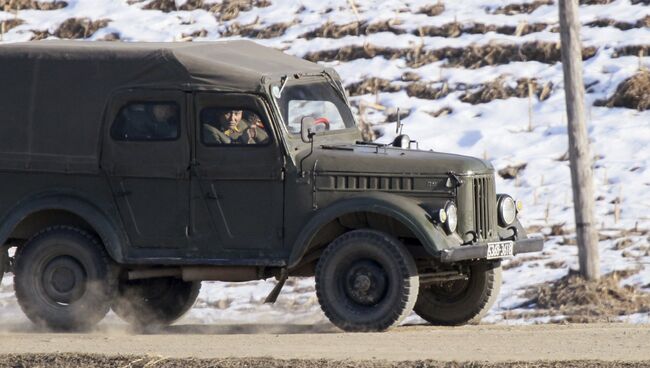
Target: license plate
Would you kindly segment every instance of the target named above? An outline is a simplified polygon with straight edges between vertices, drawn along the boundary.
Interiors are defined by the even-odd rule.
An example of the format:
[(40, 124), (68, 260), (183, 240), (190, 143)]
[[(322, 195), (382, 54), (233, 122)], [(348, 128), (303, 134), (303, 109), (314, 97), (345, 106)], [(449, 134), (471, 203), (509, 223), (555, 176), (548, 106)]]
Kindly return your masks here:
[(487, 259), (501, 258), (506, 257), (513, 256), (513, 249), (514, 241), (503, 241), (499, 242), (487, 243), (488, 248), (487, 251)]

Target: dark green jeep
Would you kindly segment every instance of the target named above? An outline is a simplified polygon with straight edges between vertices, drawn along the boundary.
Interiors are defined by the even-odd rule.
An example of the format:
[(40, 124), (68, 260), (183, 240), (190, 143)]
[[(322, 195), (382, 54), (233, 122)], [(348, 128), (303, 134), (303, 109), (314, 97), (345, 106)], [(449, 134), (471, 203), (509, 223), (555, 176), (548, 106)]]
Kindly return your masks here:
[(152, 44), (148, 43), (46, 42), (0, 45), (0, 245), (0, 273), (13, 271), (17, 301), (31, 321), (57, 329), (87, 328), (99, 322), (111, 308), (126, 321), (141, 326), (172, 323), (194, 304), (202, 280), (245, 281), (276, 277), (280, 282), (266, 300), (273, 303), (288, 276), (315, 276), (318, 299), (326, 315), (335, 325), (346, 331), (381, 331), (396, 325), (413, 310), (432, 324), (451, 325), (477, 322), (496, 300), (501, 280), (500, 259), (520, 253), (542, 250), (542, 240), (528, 239), (516, 216), (521, 204), (495, 190), (493, 168), (488, 162), (470, 157), (412, 149), (410, 139), (400, 136), (391, 146), (362, 141), (339, 78), (333, 70), (248, 42)]

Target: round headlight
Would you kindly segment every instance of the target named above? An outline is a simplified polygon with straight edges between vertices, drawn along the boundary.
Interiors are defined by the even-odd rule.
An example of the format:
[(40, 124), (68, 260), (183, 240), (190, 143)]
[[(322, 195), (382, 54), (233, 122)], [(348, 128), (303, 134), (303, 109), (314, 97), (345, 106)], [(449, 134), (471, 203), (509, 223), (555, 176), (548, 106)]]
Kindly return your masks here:
[(513, 223), (515, 219), (517, 210), (515, 202), (511, 196), (505, 195), (501, 195), (498, 199), (498, 208), (499, 222), (501, 226), (507, 226)]
[(401, 134), (396, 137), (393, 142), (393, 146), (395, 147), (402, 148), (409, 148), (410, 142), (410, 138), (409, 136), (405, 134)]
[(455, 232), (457, 228), (458, 221), (457, 214), (457, 209), (456, 205), (452, 202), (448, 202), (445, 207), (445, 211), (447, 215), (447, 220), (445, 224), (445, 226), (448, 232), (451, 233)]

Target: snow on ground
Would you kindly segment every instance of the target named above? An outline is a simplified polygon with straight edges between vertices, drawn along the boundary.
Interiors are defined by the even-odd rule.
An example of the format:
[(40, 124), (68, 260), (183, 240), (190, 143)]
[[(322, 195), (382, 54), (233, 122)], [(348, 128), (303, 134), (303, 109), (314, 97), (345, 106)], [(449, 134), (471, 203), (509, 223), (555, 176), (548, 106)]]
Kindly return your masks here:
[[(418, 75), (420, 82), (438, 86), (446, 83), (452, 92), (439, 99), (422, 99), (409, 96), (405, 90), (351, 97), (353, 104), (374, 103), (411, 112), (403, 121), (405, 133), (418, 140), (421, 148), (483, 157), (491, 161), (497, 170), (512, 165), (527, 164), (514, 181), (497, 177), (497, 191), (510, 194), (526, 203), (521, 221), (538, 235), (547, 238), (543, 255), (523, 255), (504, 263), (504, 284), (498, 301), (484, 322), (495, 323), (548, 323), (554, 318), (507, 321), (503, 314), (525, 301), (522, 293), (527, 286), (558, 279), (577, 267), (569, 162), (558, 160), (567, 150), (562, 69), (559, 63), (527, 61), (490, 65), (474, 68), (446, 67), (447, 60), (434, 61), (415, 67), (402, 57), (390, 59), (376, 56), (330, 61), (324, 63), (336, 68), (347, 86), (374, 76), (405, 86), (401, 78), (406, 71)], [(271, 38), (261, 38), (256, 41), (300, 57), (315, 52), (356, 46), (433, 50), (450, 47), (521, 44), (534, 41), (557, 42), (559, 37), (553, 30), (558, 24), (556, 5), (542, 5), (530, 13), (504, 14), (496, 9), (530, 0), (479, 0), (445, 1), (441, 14), (430, 16), (419, 11), (433, 2), (422, 0), (344, 0), (322, 1), (311, 0), (255, 1), (250, 9), (242, 9), (236, 17), (225, 17), (203, 9), (165, 12), (143, 9), (152, 1), (69, 0), (66, 8), (44, 11), (34, 10), (0, 11), (0, 23), (18, 19), (23, 22), (2, 34), (4, 42), (28, 41), (39, 31), (53, 36), (61, 23), (70, 18), (109, 19), (108, 25), (89, 35), (90, 40), (117, 38), (126, 41), (218, 40), (238, 27), (265, 30), (286, 22), (287, 29)], [(587, 26), (591, 22), (601, 19), (632, 23), (650, 16), (650, 6), (625, 0), (615, 0), (608, 4), (580, 6), (583, 45), (597, 48), (595, 55), (584, 62), (589, 133), (593, 151), (598, 227), (601, 234), (601, 268), (604, 273), (624, 269), (640, 269), (637, 273), (620, 282), (650, 290), (650, 111), (592, 106), (595, 101), (611, 96), (621, 82), (642, 68), (650, 68), (650, 59), (641, 55), (616, 56), (618, 47), (632, 45), (650, 45), (648, 22), (625, 30), (614, 27)], [(326, 321), (316, 301), (313, 279), (291, 279), (275, 306), (262, 305), (262, 301), (274, 284), (273, 280), (237, 284), (205, 282), (196, 307), (180, 322), (233, 323), (283, 323), (312, 324)], [(535, 78), (540, 86), (550, 82), (553, 86), (550, 96), (544, 100), (511, 97), (473, 105), (462, 101), (464, 86), (490, 82), (498, 77), (514, 87), (519, 78)], [(523, 24), (547, 23), (543, 30), (520, 35), (489, 32), (482, 34), (461, 33), (458, 37), (421, 36), (419, 31), (429, 26), (442, 26), (453, 22), (517, 27)], [(341, 25), (356, 21), (373, 23), (388, 22), (399, 31), (307, 39), (302, 36), (327, 24)], [(11, 280), (7, 275), (0, 286), (0, 320), (25, 321), (13, 297)], [(394, 137), (395, 123), (384, 124), (385, 113), (365, 110), (364, 120), (373, 123), (381, 142), (389, 142)], [(627, 322), (650, 323), (648, 316), (638, 314), (620, 318)], [(449, 107), (452, 113), (434, 118), (431, 113)], [(175, 0), (178, 8), (198, 2)], [(422, 322), (415, 315), (407, 323)], [(224, 4), (219, 1), (204, 1), (217, 6)]]

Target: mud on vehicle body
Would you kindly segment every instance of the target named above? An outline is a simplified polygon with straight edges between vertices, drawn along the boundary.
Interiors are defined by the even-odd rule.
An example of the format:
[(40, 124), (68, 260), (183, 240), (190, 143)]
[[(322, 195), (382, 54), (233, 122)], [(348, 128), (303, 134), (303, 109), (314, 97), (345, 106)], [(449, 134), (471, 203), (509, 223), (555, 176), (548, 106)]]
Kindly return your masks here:
[(493, 166), (477, 158), (399, 147), (410, 140), (400, 136), (392, 146), (362, 142), (338, 75), (333, 70), (245, 41), (191, 44), (43, 42), (0, 46), (0, 84), (13, 87), (0, 90), (0, 245), (0, 271), (13, 271), (18, 302), (31, 321), (58, 329), (88, 328), (101, 320), (110, 308), (127, 321), (142, 326), (171, 323), (193, 306), (202, 280), (245, 281), (276, 277), (280, 282), (266, 300), (273, 303), (288, 276), (315, 276), (318, 298), (326, 315), (336, 326), (349, 331), (379, 331), (396, 325), (413, 310), (432, 324), (454, 325), (479, 321), (497, 297), (501, 278), (500, 258), (542, 249), (542, 240), (528, 239), (516, 216), (521, 204), (495, 191)]

